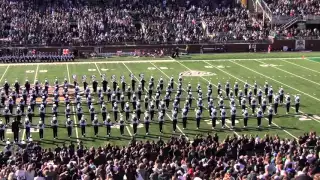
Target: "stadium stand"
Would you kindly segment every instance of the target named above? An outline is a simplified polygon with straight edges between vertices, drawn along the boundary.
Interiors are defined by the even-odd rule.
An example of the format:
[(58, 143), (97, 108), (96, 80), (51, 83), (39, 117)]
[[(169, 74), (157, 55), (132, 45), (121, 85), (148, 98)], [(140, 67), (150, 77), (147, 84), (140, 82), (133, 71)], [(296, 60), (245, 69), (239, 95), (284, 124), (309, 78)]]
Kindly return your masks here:
[(175, 179), (179, 180), (200, 179), (272, 179), (276, 180), (285, 179), (318, 179), (320, 171), (319, 164), (320, 141), (313, 132), (302, 135), (297, 141), (293, 139), (280, 139), (279, 137), (266, 135), (265, 137), (251, 136), (231, 137), (221, 140), (218, 135), (210, 135), (202, 137), (196, 137), (193, 142), (188, 142), (184, 137), (176, 138), (172, 138), (166, 142), (160, 139), (156, 142), (136, 142), (133, 138), (127, 147), (120, 147), (108, 145), (101, 147), (93, 147), (89, 148), (85, 147), (79, 141), (79, 144), (65, 144), (60, 147), (58, 146), (52, 149), (43, 149), (38, 143), (30, 142), (14, 145), (7, 143), (4, 152), (0, 154), (1, 162), (1, 168), (0, 177), (4, 179), (24, 179), (28, 180), (37, 179), (54, 179), (71, 180), (82, 179), (86, 180), (93, 179), (119, 179), (138, 180), (149, 179), (153, 180), (164, 179)]
[(20, 1), (5, 0), (1, 2), (0, 16), (1, 24), (0, 36), (2, 43), (14, 45), (63, 45), (78, 44), (82, 45), (95, 44), (152, 43), (189, 43), (215, 41), (222, 42), (230, 40), (247, 40), (266, 39), (265, 34), (261, 32), (260, 28), (255, 27), (255, 24), (249, 16), (247, 10), (237, 5), (230, 5), (229, 2), (219, 1), (213, 3), (209, 1), (136, 1), (132, 0), (114, 1), (65, 1), (61, 0), (55, 1), (43, 0), (28, 1), (24, 0)]

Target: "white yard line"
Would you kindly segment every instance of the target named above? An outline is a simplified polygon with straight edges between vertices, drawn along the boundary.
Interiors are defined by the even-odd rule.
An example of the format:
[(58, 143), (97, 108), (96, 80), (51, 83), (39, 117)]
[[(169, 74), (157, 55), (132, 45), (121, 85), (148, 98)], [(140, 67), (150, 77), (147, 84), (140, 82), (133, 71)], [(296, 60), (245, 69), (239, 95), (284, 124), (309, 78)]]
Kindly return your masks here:
[[(227, 72), (220, 69), (209, 63), (205, 61), (204, 62), (209, 65), (210, 65), (224, 73), (234, 78), (235, 79), (236, 79), (244, 83), (245, 83), (245, 81)], [(273, 122), (271, 123), (280, 129), (296, 139), (299, 139), (291, 133), (284, 129), (275, 123)], [(268, 121), (267, 117), (266, 119), (265, 117), (264, 119)]]
[[(301, 79), (303, 79), (310, 82), (320, 86), (320, 83), (315, 82), (308, 79), (302, 77), (295, 74), (282, 69), (274, 66), (271, 66), (274, 68), (284, 72), (293, 76), (297, 77)], [(267, 64), (258, 60), (254, 60), (260, 63)]]
[(303, 68), (309, 70), (313, 72), (320, 73), (320, 71), (317, 71), (313, 69), (308, 68), (304, 66), (291, 62), (286, 60), (281, 60), (283, 61), (290, 64)]
[(94, 63), (101, 77), (102, 74), (96, 62)]
[[(72, 108), (74, 116), (75, 127), (77, 140), (79, 139), (78, 131), (77, 118), (75, 112), (74, 104), (73, 106), (72, 104)], [(69, 68), (67, 63), (66, 65), (68, 76), (68, 83), (72, 82), (71, 81), (70, 73)]]
[[(320, 62), (311, 60), (308, 58), (303, 58), (306, 60), (310, 61), (314, 63), (320, 63)], [(318, 57), (312, 57), (315, 58), (320, 58)]]
[(0, 79), (0, 83), (2, 81), (6, 74), (10, 66), (11, 65), (7, 65), (7, 67), (2, 75)]
[(236, 62), (230, 60), (230, 62), (231, 62), (238, 65), (239, 66), (240, 66), (253, 72), (255, 72), (255, 73), (265, 77), (272, 80), (276, 82), (292, 89), (311, 98), (316, 100), (320, 102), (320, 99), (313, 96), (309, 94), (299, 90), (295, 88), (284, 83), (270, 77), (256, 71), (252, 69), (242, 65)]
[[(177, 62), (181, 65), (185, 67), (187, 69), (191, 71), (193, 70), (191, 69), (180, 62), (179, 61), (175, 61)], [(199, 77), (201, 78), (209, 83), (212, 83), (210, 81), (205, 78), (201, 76)], [(232, 130), (234, 134), (235, 133), (237, 136), (241, 136), (234, 130)], [(212, 85), (216, 87), (218, 86), (214, 84), (213, 84)], [(231, 128), (227, 125), (226, 126), (227, 128)]]
[[(96, 68), (97, 68), (100, 75), (101, 77), (102, 74), (96, 62), (95, 64)], [(126, 124), (126, 128), (127, 130), (129, 135), (132, 136), (132, 133), (131, 133), (129, 128)]]
[[(187, 136), (177, 124), (177, 128), (181, 133), (182, 134), (183, 134), (188, 141), (189, 139)], [(122, 62), (122, 63), (127, 69), (131, 74), (134, 74), (124, 62)], [(172, 122), (173, 120), (172, 119), (168, 114), (167, 112), (166, 115)], [(139, 80), (135, 75), (134, 77), (139, 81)], [(145, 89), (147, 91), (148, 91), (146, 87)], [(153, 99), (155, 98), (153, 97), (152, 97)]]
[[(39, 67), (39, 65), (37, 65), (35, 73), (33, 85), (34, 83), (35, 85), (37, 78)], [(26, 129), (24, 127), (22, 134), (22, 138), (20, 139), (24, 140), (25, 138), (26, 133)]]

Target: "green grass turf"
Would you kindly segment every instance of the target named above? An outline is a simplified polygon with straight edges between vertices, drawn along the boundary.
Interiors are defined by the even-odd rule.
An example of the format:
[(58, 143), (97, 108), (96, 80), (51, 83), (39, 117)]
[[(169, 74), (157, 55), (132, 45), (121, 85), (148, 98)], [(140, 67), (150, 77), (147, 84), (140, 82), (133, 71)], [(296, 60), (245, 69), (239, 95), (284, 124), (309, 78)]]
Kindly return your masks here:
[[(263, 128), (257, 130), (255, 117), (250, 118), (248, 128), (244, 131), (241, 113), (239, 107), (237, 112), (238, 116), (238, 122), (234, 131), (227, 129), (221, 129), (221, 124), (218, 124), (216, 130), (211, 130), (208, 111), (204, 111), (200, 130), (196, 129), (196, 123), (194, 119), (194, 112), (189, 112), (188, 128), (185, 130), (182, 129), (181, 119), (179, 119), (178, 129), (175, 134), (172, 133), (171, 112), (167, 111), (165, 118), (164, 133), (160, 135), (156, 121), (152, 123), (150, 129), (151, 133), (147, 136), (143, 127), (139, 128), (136, 138), (142, 141), (149, 140), (151, 141), (160, 138), (167, 139), (173, 136), (186, 135), (191, 141), (196, 134), (218, 133), (222, 139), (229, 135), (233, 135), (250, 134), (263, 136), (265, 134), (277, 134), (281, 137), (297, 137), (302, 134), (311, 130), (320, 133), (320, 119), (316, 119), (313, 115), (320, 115), (319, 105), (320, 97), (320, 63), (306, 59), (298, 58), (304, 53), (273, 53), (269, 54), (255, 53), (250, 54), (249, 53), (234, 54), (194, 55), (191, 59), (198, 59), (202, 61), (192, 61), (154, 62), (152, 58), (135, 58), (132, 60), (142, 60), (142, 62), (132, 63), (125, 61), (109, 63), (91, 61), (85, 64), (54, 64), (26, 65), (0, 65), (0, 83), (3, 84), (5, 80), (13, 84), (16, 79), (23, 85), (26, 78), (33, 82), (37, 79), (43, 83), (46, 77), (52, 83), (56, 77), (62, 82), (64, 78), (71, 79), (73, 74), (78, 76), (87, 75), (87, 77), (94, 75), (100, 80), (100, 74), (106, 74), (110, 82), (110, 75), (116, 75), (118, 82), (122, 74), (126, 77), (126, 81), (130, 84), (130, 79), (129, 75), (132, 71), (137, 77), (139, 73), (144, 73), (147, 82), (151, 75), (155, 77), (156, 83), (161, 76), (165, 79), (165, 87), (169, 79), (173, 75), (177, 81), (179, 73), (189, 71), (202, 71), (214, 73), (210, 76), (204, 76), (184, 77), (183, 86), (185, 89), (189, 81), (195, 91), (198, 82), (206, 94), (208, 81), (216, 85), (219, 81), (223, 86), (228, 80), (233, 87), (235, 81), (237, 81), (241, 89), (246, 81), (251, 85), (255, 81), (262, 87), (267, 80), (273, 87), (274, 91), (278, 91), (281, 85), (290, 95), (300, 94), (301, 98), (301, 111), (309, 116), (303, 121), (294, 115), (294, 109), (292, 109), (289, 115), (285, 115), (285, 108), (281, 106), (279, 109), (279, 114), (274, 119), (274, 126), (268, 128), (268, 122), (265, 120), (262, 121)], [(73, 137), (68, 140), (66, 129), (61, 127), (65, 126), (64, 107), (63, 102), (59, 108), (60, 112), (58, 118), (60, 126), (58, 135), (59, 139), (53, 140), (52, 135), (52, 131), (50, 127), (51, 116), (49, 113), (45, 123), (47, 124), (45, 132), (45, 138), (40, 143), (45, 147), (51, 147), (56, 144), (67, 143), (71, 141), (76, 142), (78, 138), (87, 146), (100, 146), (109, 143), (115, 145), (126, 145), (130, 141), (133, 130), (128, 121), (125, 130), (125, 135), (121, 136), (118, 129), (113, 128), (110, 139), (106, 137), (106, 127), (99, 127), (99, 137), (94, 137), (92, 126), (87, 128), (86, 138), (82, 138), (80, 129), (76, 127), (73, 130)], [(84, 110), (85, 116), (89, 119), (88, 109), (84, 105)], [(33, 133), (33, 140), (39, 141), (38, 133)], [(12, 139), (12, 133), (6, 133), (6, 137)], [(33, 121), (36, 124), (39, 120), (38, 115)], [(209, 61), (215, 59), (226, 59), (223, 61)], [(108, 111), (112, 110), (109, 102), (107, 106)], [(267, 60), (264, 58), (271, 58), (271, 54), (273, 58), (279, 57), (280, 58)], [(216, 87), (214, 87), (213, 94), (216, 98)], [(77, 123), (76, 117), (72, 115), (71, 118)], [(100, 107), (95, 103), (95, 108), (99, 111)], [(229, 102), (225, 100), (225, 104), (229, 107)], [(51, 113), (51, 106), (46, 110)], [(287, 57), (292, 57), (292, 59), (280, 59)], [(309, 53), (305, 53), (304, 56), (309, 57)], [(23, 137), (24, 130), (22, 128), (21, 135)], [(100, 122), (102, 123), (101, 116), (99, 113)], [(183, 97), (185, 97), (186, 92), (183, 92)], [(193, 97), (197, 97), (196, 91)], [(205, 107), (208, 103), (205, 99)], [(39, 114), (37, 108), (35, 114)], [(112, 119), (114, 113), (110, 113)], [(313, 56), (319, 55), (314, 52)], [(234, 60), (236, 59), (247, 59), (245, 60)], [(218, 105), (216, 99), (214, 104)], [(121, 61), (122, 58), (115, 58)], [(87, 124), (91, 124), (90, 119)], [(141, 106), (144, 107), (143, 101)]]

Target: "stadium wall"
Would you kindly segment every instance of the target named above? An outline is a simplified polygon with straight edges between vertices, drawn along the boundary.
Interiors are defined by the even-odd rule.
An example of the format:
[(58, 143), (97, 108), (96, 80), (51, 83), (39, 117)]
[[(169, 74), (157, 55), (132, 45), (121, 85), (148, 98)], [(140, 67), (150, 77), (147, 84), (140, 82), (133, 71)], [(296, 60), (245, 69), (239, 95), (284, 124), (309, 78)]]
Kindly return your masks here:
[[(270, 43), (219, 43), (215, 44), (189, 44), (189, 53), (199, 53), (201, 48), (209, 50), (205, 52), (213, 52), (211, 53), (220, 52), (248, 52), (250, 46), (255, 45), (257, 52), (267, 51)], [(134, 52), (135, 50), (150, 51), (159, 50), (161, 49), (169, 55), (172, 51), (172, 50), (178, 47), (183, 50), (186, 48), (186, 44), (173, 44), (167, 45), (161, 44), (159, 45), (113, 45), (99, 46), (99, 53), (115, 53), (119, 51), (124, 52)], [(61, 52), (62, 49), (68, 48), (76, 57), (80, 57), (86, 54), (96, 52), (97, 46), (45, 46), (41, 47), (14, 47), (0, 48), (3, 49), (11, 49), (22, 48), (31, 50), (32, 48), (38, 52), (50, 52), (54, 53)], [(296, 47), (297, 40), (275, 40), (271, 43), (272, 47), (272, 51), (283, 51), (284, 47), (287, 47), (288, 51), (294, 51)], [(320, 40), (303, 40), (305, 49), (302, 50), (315, 51), (320, 51)]]

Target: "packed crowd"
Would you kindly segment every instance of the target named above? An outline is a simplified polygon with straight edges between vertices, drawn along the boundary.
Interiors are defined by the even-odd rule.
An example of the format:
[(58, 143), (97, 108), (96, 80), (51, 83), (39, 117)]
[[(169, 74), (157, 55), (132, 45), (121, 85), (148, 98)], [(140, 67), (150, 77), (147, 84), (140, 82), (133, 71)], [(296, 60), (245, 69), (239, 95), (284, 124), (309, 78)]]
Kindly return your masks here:
[[(150, 1), (124, 0), (110, 0), (91, 1), (83, 0), (79, 1), (73, 0), (66, 1), (62, 0), (53, 1), (49, 0), (37, 0), (31, 1), (23, 0), (19, 1), (15, 0), (2, 0), (0, 4), (0, 40), (4, 43), (42, 45), (62, 44), (67, 45), (72, 44), (127, 43), (131, 42), (142, 43), (192, 42), (207, 41), (211, 39), (216, 39), (217, 41), (236, 40), (246, 40), (251, 39), (264, 38), (260, 33), (260, 29), (254, 28), (246, 10), (227, 1), (213, 1), (203, 0), (199, 1), (193, 0), (189, 1), (179, 0), (154, 0)], [(222, 39), (220, 33), (230, 33)], [(253, 34), (256, 34), (254, 38), (248, 37)], [(203, 22), (207, 23), (209, 27), (205, 27)]]
[(292, 39), (318, 39), (320, 38), (320, 34), (319, 30), (315, 28), (316, 29), (309, 29), (301, 30), (294, 28), (288, 28), (290, 29), (283, 30), (279, 30), (275, 31), (275, 35), (277, 38)]
[(0, 179), (23, 179), (27, 180), (58, 179), (75, 180), (80, 179), (87, 180), (98, 179), (119, 180), (123, 179), (132, 180), (159, 180), (173, 179), (177, 180), (200, 179), (265, 179), (283, 180), (288, 179), (320, 179), (320, 165), (319, 157), (320, 149), (320, 140), (313, 131), (302, 136), (298, 140), (292, 139), (280, 139), (277, 135), (273, 136), (266, 135), (263, 137), (243, 135), (239, 137), (231, 136), (221, 140), (217, 134), (204, 136), (197, 136), (190, 143), (184, 136), (172, 137), (166, 141), (161, 139), (155, 142), (139, 142), (133, 138), (127, 147), (122, 147), (107, 145), (103, 147), (89, 148), (85, 147), (82, 142), (66, 144), (50, 149), (43, 149), (40, 144), (31, 140), (17, 144), (12, 144), (8, 141), (0, 157), (1, 168)]
[(270, 9), (274, 15), (289, 16), (295, 16), (314, 15), (320, 15), (320, 6), (318, 1), (316, 0), (279, 0), (275, 1), (271, 0), (266, 0), (266, 2), (269, 6)]

